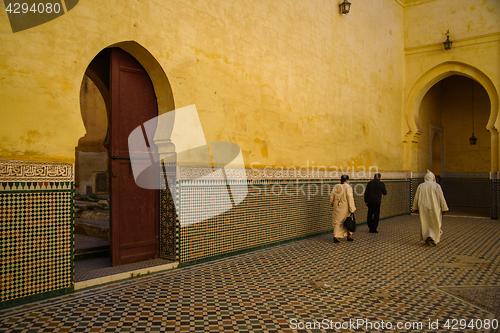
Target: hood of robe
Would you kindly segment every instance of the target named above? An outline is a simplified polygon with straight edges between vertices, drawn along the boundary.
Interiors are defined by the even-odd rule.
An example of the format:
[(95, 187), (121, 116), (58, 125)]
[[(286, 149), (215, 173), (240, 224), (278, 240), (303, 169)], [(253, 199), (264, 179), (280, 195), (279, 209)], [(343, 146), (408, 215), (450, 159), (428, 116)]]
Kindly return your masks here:
[(425, 181), (430, 181), (435, 182), (435, 176), (431, 171), (427, 170), (427, 173), (424, 178)]
[(346, 185), (349, 185), (345, 183), (343, 184), (337, 184), (340, 186), (335, 186), (334, 189), (334, 191), (336, 195), (342, 195), (345, 190), (346, 190)]

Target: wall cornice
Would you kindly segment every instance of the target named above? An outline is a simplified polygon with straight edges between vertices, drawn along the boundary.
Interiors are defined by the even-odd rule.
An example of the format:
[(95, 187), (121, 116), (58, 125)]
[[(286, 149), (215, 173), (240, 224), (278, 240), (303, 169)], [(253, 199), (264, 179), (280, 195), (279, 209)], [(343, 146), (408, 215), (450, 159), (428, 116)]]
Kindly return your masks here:
[[(494, 33), (483, 35), (471, 37), (460, 39), (452, 40), (453, 44), (453, 48), (458, 48), (468, 46), (482, 44), (487, 43), (500, 42), (500, 32), (497, 33)], [(439, 42), (440, 43), (435, 43), (424, 45), (405, 48), (405, 54), (409, 55), (429, 52), (440, 51), (444, 50), (443, 43)]]
[(422, 4), (437, 1), (435, 0), (401, 0), (402, 3), (403, 1), (403, 7), (407, 7), (420, 5)]
[(405, 0), (395, 0), (395, 2), (397, 2), (400, 6), (404, 8), (405, 6)]

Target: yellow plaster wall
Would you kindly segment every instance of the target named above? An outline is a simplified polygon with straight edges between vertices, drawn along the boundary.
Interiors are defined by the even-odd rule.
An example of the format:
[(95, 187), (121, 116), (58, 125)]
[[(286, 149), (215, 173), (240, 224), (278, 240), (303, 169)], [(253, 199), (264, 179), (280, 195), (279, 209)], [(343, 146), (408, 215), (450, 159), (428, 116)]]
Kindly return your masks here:
[(432, 165), (431, 146), (435, 131), (431, 131), (431, 125), (442, 127), (442, 85), (438, 83), (427, 92), (420, 105), (420, 111), (419, 109), (422, 133), (420, 138), (418, 147), (419, 151), (418, 166), (418, 170), (424, 170), (431, 169)]
[[(496, 0), (477, 0), (473, 1), (467, 0), (405, 0), (405, 47), (408, 48), (427, 46), (436, 43), (443, 43), (446, 39), (446, 33), (449, 28), (450, 34), (450, 40), (456, 42), (461, 43), (465, 39), (474, 39), (480, 36), (498, 33), (500, 30), (500, 20), (499, 16), (500, 10), (500, 3)], [(453, 48), (459, 45), (453, 44)]]
[(151, 53), (165, 73), (171, 85), (176, 108), (196, 104), (207, 141), (231, 141), (241, 146), (247, 164), (298, 166), (309, 164), (343, 167), (376, 165), (382, 170), (400, 170), (403, 162), (401, 133), (404, 74), (404, 16), (402, 4), (393, 0), (357, 0), (348, 15), (340, 15), (337, 2), (328, 0), (312, 1), (252, 1), (248, 2), (220, 1), (161, 1), (89, 0), (81, 2), (68, 13), (52, 21), (22, 32), (12, 33), (2, 4), (0, 4), (0, 95), (2, 118), (0, 125), (0, 156), (10, 158), (73, 161), (75, 147), (85, 132), (79, 105), (80, 85), (88, 63), (104, 48), (123, 41), (135, 41)]
[(86, 132), (84, 136), (79, 140), (77, 150), (89, 152), (107, 152), (107, 151), (103, 144), (107, 133), (108, 123), (107, 113), (105, 103), (101, 94), (94, 83), (85, 75), (82, 81), (80, 93), (80, 105), (82, 118)]
[(442, 164), (443, 160), (442, 153), (442, 133), (434, 130), (434, 134), (432, 136), (432, 143), (431, 141), (432, 147), (432, 167), (431, 171), (437, 176), (441, 176), (442, 172)]
[(108, 155), (107, 150), (103, 144), (106, 137), (108, 125), (108, 120), (106, 106), (102, 96), (95, 84), (85, 75), (82, 81), (80, 92), (80, 104), (82, 117), (86, 132), (84, 136), (78, 141), (78, 145), (75, 150), (75, 188), (78, 194), (86, 194), (86, 187), (90, 186), (94, 189), (94, 183), (95, 171), (107, 172), (108, 168)]
[[(499, 108), (498, 97), (500, 93), (500, 2), (496, 0), (471, 1), (463, 0), (436, 0), (432, 1), (416, 0), (406, 0), (405, 5), (405, 44), (406, 64), (405, 69), (404, 110), (406, 120), (402, 124), (403, 133), (406, 137), (405, 150), (405, 170), (425, 172), (422, 153), (425, 149), (420, 141), (423, 139), (424, 122), (418, 113), (421, 99), (434, 84), (451, 75), (459, 74), (471, 77), (480, 82), (487, 92), (491, 105), (489, 113), (489, 127), (495, 132), (493, 140), (483, 139), (494, 143), (490, 151), (491, 156), (498, 159), (498, 131), (492, 127), (498, 118)], [(480, 167), (466, 167), (462, 162), (444, 171), (464, 172), (471, 170), (483, 170), (484, 160)], [(450, 29), (450, 39), (454, 42), (451, 50), (445, 50), (442, 43), (446, 38), (446, 30)], [(498, 161), (490, 160), (490, 170), (498, 168)], [(461, 127), (469, 127), (464, 121), (455, 131), (459, 132)], [(487, 126), (483, 122), (481, 132)], [(445, 170), (448, 165), (445, 159)]]
[[(231, 141), (241, 146), (247, 166), (301, 166), (306, 165), (346, 167), (377, 165), (381, 171), (417, 170), (421, 168), (418, 156), (418, 113), (413, 117), (416, 95), (422, 98), (434, 82), (414, 91), (420, 81), (433, 80), (424, 76), (434, 68), (447, 63), (465, 64), (490, 80), (491, 86), (487, 90), (496, 108), (500, 83), (500, 3), (495, 0), (485, 0), (472, 4), (465, 0), (356, 1), (348, 15), (338, 14), (338, 3), (329, 1), (284, 1), (264, 2), (202, 1), (164, 2), (115, 0), (107, 1), (83, 0), (70, 12), (48, 23), (13, 34), (2, 6), (0, 16), (0, 67), (3, 73), (0, 83), (0, 157), (5, 158), (74, 161), (74, 147), (85, 132), (79, 105), (80, 84), (88, 64), (102, 48), (132, 40), (146, 49), (161, 68), (154, 70), (144, 64), (157, 88), (157, 72), (165, 73), (170, 83), (176, 108), (196, 104), (207, 141)], [(454, 43), (451, 51), (445, 51), (441, 45), (447, 28)], [(160, 112), (169, 111), (173, 106), (165, 106), (166, 92), (158, 92)]]

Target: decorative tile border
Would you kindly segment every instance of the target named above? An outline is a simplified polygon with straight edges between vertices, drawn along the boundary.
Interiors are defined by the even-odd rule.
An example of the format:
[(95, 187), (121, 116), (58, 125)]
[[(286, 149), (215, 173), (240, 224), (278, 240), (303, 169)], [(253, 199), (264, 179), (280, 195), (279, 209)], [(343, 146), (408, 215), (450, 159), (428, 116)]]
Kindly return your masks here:
[[(370, 172), (347, 170), (329, 170), (314, 168), (309, 169), (303, 168), (267, 168), (259, 169), (251, 168), (253, 169), (246, 168), (246, 175), (248, 179), (280, 179), (287, 180), (291, 179), (310, 180), (316, 179), (331, 180), (333, 179), (338, 180), (344, 174), (348, 174), (351, 180), (372, 180), (377, 170), (373, 170)], [(385, 179), (402, 180), (410, 178), (411, 173), (407, 172), (380, 172), (383, 180)]]
[(426, 174), (426, 172), (410, 172), (409, 178), (414, 179), (424, 178)]
[(73, 165), (59, 162), (46, 162), (26, 161), (4, 160), (0, 160), (0, 182), (14, 182), (18, 181), (27, 182), (31, 182), (35, 181), (40, 182), (65, 182), (74, 180)]
[(41, 191), (62, 190), (71, 190), (73, 185), (73, 181), (61, 182), (23, 182), (17, 181), (15, 182), (0, 182), (0, 192), (15, 191)]
[[(340, 169), (336, 170), (326, 170), (326, 168), (312, 167), (284, 167), (246, 168), (241, 167), (227, 168), (214, 168), (207, 166), (177, 166), (179, 178), (184, 180), (205, 179), (247, 179), (251, 180), (270, 179), (275, 179), (288, 180), (293, 179), (302, 180), (323, 179), (325, 180), (338, 179), (344, 174), (348, 174), (351, 179), (364, 180), (371, 180), (378, 171), (374, 169), (370, 171), (354, 170), (351, 168), (344, 170)], [(406, 172), (380, 172), (383, 179), (396, 179), (400, 180), (415, 177), (416, 173)]]

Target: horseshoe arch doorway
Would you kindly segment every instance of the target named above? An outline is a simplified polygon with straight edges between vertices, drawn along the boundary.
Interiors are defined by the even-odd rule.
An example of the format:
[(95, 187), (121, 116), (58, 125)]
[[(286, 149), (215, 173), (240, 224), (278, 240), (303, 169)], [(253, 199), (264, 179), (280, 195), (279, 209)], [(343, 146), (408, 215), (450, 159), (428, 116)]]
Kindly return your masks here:
[[(111, 262), (114, 266), (157, 258), (175, 259), (175, 208), (169, 207), (160, 209), (160, 199), (164, 204), (172, 201), (165, 198), (166, 191), (142, 189), (135, 184), (130, 163), (128, 148), (128, 136), (132, 130), (158, 115), (174, 109), (172, 92), (165, 74), (155, 59), (141, 46), (134, 42), (124, 42), (112, 46), (101, 51), (88, 66), (83, 81), (91, 84), (102, 98), (106, 115), (100, 125), (106, 127), (105, 137), (101, 142), (101, 152), (106, 151), (106, 190), (109, 194), (109, 223), (111, 250)], [(85, 165), (79, 160), (77, 149), (75, 184), (83, 185), (79, 175), (84, 174)], [(98, 185), (94, 175), (93, 184), (83, 189), (80, 185), (78, 190), (87, 194), (96, 192)], [(95, 125), (84, 116), (85, 111), (82, 106), (82, 116), (88, 134)], [(103, 182), (101, 178), (101, 192)]]

